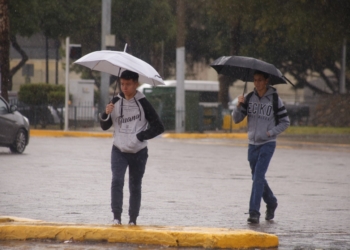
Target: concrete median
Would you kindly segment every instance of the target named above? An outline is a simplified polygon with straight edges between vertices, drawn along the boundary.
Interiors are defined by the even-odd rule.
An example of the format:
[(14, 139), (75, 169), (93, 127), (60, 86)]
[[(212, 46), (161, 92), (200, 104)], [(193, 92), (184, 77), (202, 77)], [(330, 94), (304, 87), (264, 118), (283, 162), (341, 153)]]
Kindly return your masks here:
[(173, 227), (169, 226), (126, 226), (74, 224), (54, 223), (13, 217), (0, 217), (0, 240), (25, 240), (34, 239), (39, 240), (48, 239), (60, 241), (68, 241), (66, 240), (77, 241), (92, 242), (101, 241), (113, 243), (127, 243), (136, 244), (157, 245), (173, 247), (193, 247), (216, 248), (266, 248), (277, 247), (279, 243), (276, 235), (269, 234), (247, 230), (236, 230), (224, 228)]

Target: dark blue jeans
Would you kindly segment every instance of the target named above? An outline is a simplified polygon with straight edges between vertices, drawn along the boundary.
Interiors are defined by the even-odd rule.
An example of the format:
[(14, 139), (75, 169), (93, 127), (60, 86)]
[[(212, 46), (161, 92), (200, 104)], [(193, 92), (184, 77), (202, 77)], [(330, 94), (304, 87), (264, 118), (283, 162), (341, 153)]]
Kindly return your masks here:
[(130, 218), (136, 219), (139, 214), (140, 207), (141, 203), (141, 190), (142, 180), (145, 170), (147, 160), (148, 156), (148, 151), (147, 146), (143, 149), (136, 153), (124, 153), (120, 151), (117, 147), (113, 146), (111, 156), (112, 181), (111, 188), (111, 208), (115, 218), (120, 218), (122, 213), (123, 201), (123, 195), (124, 179), (127, 167), (129, 167), (129, 190), (130, 194), (129, 203), (129, 214)]
[(260, 216), (260, 206), (262, 197), (267, 206), (272, 206), (276, 204), (277, 200), (269, 186), (265, 178), (266, 173), (271, 159), (275, 150), (276, 142), (270, 142), (260, 145), (255, 145), (249, 144), (248, 151), (248, 162), (249, 160), (251, 170), (253, 183), (251, 193), (249, 208), (249, 214), (256, 214)]

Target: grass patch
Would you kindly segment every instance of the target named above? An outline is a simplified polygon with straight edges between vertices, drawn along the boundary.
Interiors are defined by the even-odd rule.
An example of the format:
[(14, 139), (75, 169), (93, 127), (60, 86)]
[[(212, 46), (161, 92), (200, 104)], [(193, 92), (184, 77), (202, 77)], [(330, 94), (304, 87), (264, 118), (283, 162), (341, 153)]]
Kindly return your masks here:
[(350, 127), (303, 127), (295, 126), (291, 126), (283, 133), (287, 134), (304, 135), (316, 135), (320, 134), (329, 135), (333, 135), (350, 134)]

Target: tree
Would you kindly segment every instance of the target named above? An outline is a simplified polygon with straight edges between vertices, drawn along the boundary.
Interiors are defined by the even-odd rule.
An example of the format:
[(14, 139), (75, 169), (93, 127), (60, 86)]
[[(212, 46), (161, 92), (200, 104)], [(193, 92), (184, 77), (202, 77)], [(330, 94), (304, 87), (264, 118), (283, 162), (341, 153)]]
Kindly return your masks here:
[[(101, 0), (77, 0), (73, 1), (63, 0), (40, 0), (40, 5), (38, 9), (38, 24), (40, 31), (44, 34), (46, 41), (50, 38), (58, 41), (70, 35), (72, 41), (77, 41), (82, 44), (82, 48), (85, 50), (92, 48), (96, 50), (100, 48), (99, 44), (100, 38), (99, 32), (100, 30), (100, 18)], [(48, 67), (48, 48), (46, 42), (46, 67)], [(48, 82), (48, 75), (46, 75), (46, 82)], [(48, 72), (47, 68), (46, 72)]]
[(100, 17), (98, 10), (100, 10), (100, 0), (77, 0), (73, 1), (63, 0), (17, 0), (9, 2), (9, 12), (11, 28), (10, 39), (13, 47), (21, 54), (22, 58), (20, 62), (11, 69), (10, 78), (9, 89), (12, 89), (12, 77), (17, 71), (23, 67), (28, 58), (25, 52), (17, 42), (16, 37), (17, 35), (29, 37), (36, 33), (41, 32), (47, 39), (51, 38), (57, 41), (64, 38), (69, 35), (72, 36), (73, 41), (81, 41), (84, 50), (90, 51), (92, 47), (95, 50), (99, 49), (99, 36), (96, 35), (100, 29), (99, 23)]
[[(255, 32), (254, 42), (249, 46), (246, 47), (246, 51), (264, 58), (269, 61), (273, 62), (282, 72), (291, 74), (297, 82), (297, 87), (301, 88), (307, 86), (317, 93), (335, 94), (339, 91), (339, 81), (340, 69), (339, 64), (341, 52), (341, 47), (344, 38), (350, 39), (350, 32), (347, 25), (350, 21), (350, 2), (346, 1), (307, 1), (299, 0), (280, 2), (277, 7), (275, 1), (270, 0), (265, 2), (265, 8), (262, 8), (261, 15), (255, 22), (255, 26), (251, 27)], [(323, 79), (327, 85), (328, 89), (315, 85), (310, 82), (310, 77), (319, 77)], [(349, 89), (350, 84), (349, 77), (346, 82)]]
[(0, 0), (0, 69), (1, 77), (0, 81), (1, 85), (1, 94), (8, 102), (8, 87), (10, 74), (9, 69), (9, 28), (8, 5), (8, 0)]
[(28, 59), (28, 56), (18, 43), (15, 35), (20, 35), (25, 37), (29, 37), (40, 30), (36, 24), (38, 20), (38, 17), (36, 13), (38, 5), (37, 0), (17, 0), (15, 1), (9, 1), (9, 7), (10, 29), (10, 40), (13, 47), (22, 57), (19, 63), (12, 68), (9, 75), (8, 89), (12, 91), (12, 79), (16, 72), (21, 69)]
[[(124, 1), (118, 1), (114, 0), (112, 3), (112, 14), (111, 33), (116, 35), (116, 43), (115, 50), (122, 50), (127, 42), (127, 52), (149, 63), (165, 78), (170, 75), (171, 68), (174, 64), (175, 52), (175, 40), (176, 36), (175, 25), (175, 16), (172, 8), (168, 0), (146, 0), (140, 1), (136, 0)], [(91, 0), (90, 6), (95, 3), (95, 8), (89, 8), (95, 10), (92, 15), (87, 14), (90, 18), (81, 22), (78, 22), (74, 25), (80, 26), (77, 33), (72, 36), (75, 41), (82, 44), (83, 55), (96, 50), (100, 50), (101, 14), (101, 6), (99, 1), (99, 7), (96, 2)], [(78, 72), (82, 72), (82, 78), (94, 79), (98, 88), (100, 85), (100, 73), (78, 65), (72, 67)], [(116, 77), (112, 75), (110, 84), (115, 82)]]
[[(199, 62), (207, 63), (223, 55), (240, 55), (256, 57), (274, 64), (285, 74), (291, 74), (299, 87), (308, 86), (318, 92), (326, 92), (310, 83), (310, 76), (318, 76), (323, 78), (328, 86), (328, 93), (334, 93), (338, 91), (339, 66), (341, 47), (344, 38), (350, 39), (349, 31), (347, 25), (350, 21), (350, 1), (332, 1), (298, 0), (277, 2), (273, 0), (258, 1), (250, 0), (245, 1), (233, 0), (198, 0), (196, 1), (186, 1), (186, 60), (189, 65)], [(139, 0), (122, 1), (112, 0), (112, 34), (116, 35), (116, 50), (122, 50), (128, 42), (128, 52), (152, 64), (158, 71), (163, 72), (163, 78), (169, 77), (175, 61), (176, 33), (175, 26), (176, 0)], [(10, 10), (11, 38), (17, 34), (29, 36), (39, 31), (53, 39), (61, 39), (69, 35), (74, 43), (82, 43), (83, 54), (100, 49), (101, 15), (101, 0), (16, 0), (9, 3)], [(219, 98), (223, 105), (227, 105), (228, 87), (234, 79), (222, 77), (219, 79), (221, 88)], [(73, 66), (83, 73), (83, 77), (95, 78), (99, 87), (99, 74), (82, 67)], [(13, 69), (12, 74), (24, 64), (27, 57), (22, 52), (22, 61)], [(350, 88), (349, 76), (346, 87)], [(333, 75), (333, 79), (328, 76), (330, 71)], [(11, 39), (13, 47), (15, 40)], [(349, 59), (350, 50), (347, 50)]]
[[(344, 1), (312, 1), (298, 0), (277, 2), (273, 0), (259, 1), (249, 0), (245, 1), (231, 0), (199, 0), (187, 2), (188, 19), (186, 27), (187, 31), (186, 52), (190, 54), (186, 58), (193, 62), (208, 62), (222, 55), (239, 55), (256, 57), (274, 64), (284, 73), (292, 75), (299, 88), (307, 86), (316, 92), (332, 94), (338, 92), (341, 46), (344, 39), (350, 40), (348, 27), (350, 15), (350, 2)], [(225, 108), (227, 103), (228, 85), (232, 84), (233, 79), (219, 76), (220, 88), (219, 100)], [(326, 83), (329, 89), (325, 90), (309, 81), (310, 77), (321, 77)], [(350, 88), (349, 74), (345, 85)], [(347, 59), (350, 55), (350, 50), (348, 50)]]
[[(128, 52), (148, 62), (160, 72), (162, 68), (167, 69), (174, 61), (172, 57), (175, 53), (175, 39), (176, 35), (175, 24), (175, 16), (170, 5), (168, 0), (145, 0), (141, 1), (137, 0), (131, 0), (127, 1), (112, 1), (112, 33), (116, 35), (116, 44), (117, 48), (124, 48), (124, 43), (128, 44)], [(164, 78), (169, 73), (165, 71), (162, 77)], [(162, 50), (166, 51), (162, 54)], [(164, 65), (161, 64), (163, 60)]]
[[(206, 1), (203, 0), (187, 2), (188, 20), (186, 28), (187, 28), (188, 38), (186, 44), (186, 51), (191, 54), (188, 58), (189, 63), (200, 62), (208, 63), (215, 58), (224, 55), (239, 55), (241, 50), (241, 45), (244, 38), (242, 25), (249, 14), (246, 7), (253, 3), (252, 1), (213, 0)], [(229, 76), (219, 75), (218, 78), (220, 87), (219, 90), (219, 101), (224, 108), (228, 108), (229, 96), (229, 87), (235, 79)]]

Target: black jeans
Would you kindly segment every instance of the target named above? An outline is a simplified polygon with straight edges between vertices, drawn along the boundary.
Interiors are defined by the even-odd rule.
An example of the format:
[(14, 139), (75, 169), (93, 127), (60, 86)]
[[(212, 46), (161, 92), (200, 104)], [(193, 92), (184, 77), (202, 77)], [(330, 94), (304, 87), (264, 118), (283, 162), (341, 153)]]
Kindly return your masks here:
[(111, 159), (112, 181), (111, 188), (111, 208), (115, 218), (120, 218), (122, 213), (123, 201), (123, 195), (124, 179), (127, 167), (129, 166), (129, 190), (130, 194), (129, 203), (129, 215), (131, 219), (136, 219), (139, 214), (140, 207), (141, 203), (141, 190), (142, 180), (145, 170), (147, 160), (148, 156), (148, 151), (147, 146), (143, 149), (136, 153), (124, 153), (120, 151), (117, 147), (113, 146), (112, 148)]

